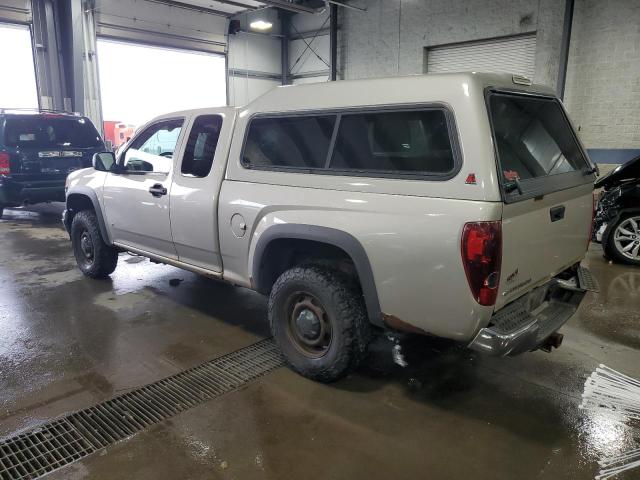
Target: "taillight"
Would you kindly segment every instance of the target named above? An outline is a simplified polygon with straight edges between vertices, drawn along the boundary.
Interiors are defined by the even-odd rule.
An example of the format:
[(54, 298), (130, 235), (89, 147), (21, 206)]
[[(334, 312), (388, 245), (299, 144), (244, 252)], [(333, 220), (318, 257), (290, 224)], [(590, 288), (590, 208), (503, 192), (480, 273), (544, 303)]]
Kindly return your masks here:
[(462, 259), (470, 289), (476, 301), (482, 306), (493, 306), (496, 301), (499, 286), (502, 252), (502, 237), (501, 222), (474, 222), (465, 224), (462, 235)]
[(0, 175), (6, 175), (10, 174), (10, 158), (8, 153), (4, 152), (0, 152)]
[(589, 229), (589, 233), (587, 241), (587, 250), (588, 250), (593, 234), (594, 234), (595, 220), (596, 213), (598, 201), (596, 195), (594, 194), (596, 193), (592, 194), (592, 212), (591, 221)]

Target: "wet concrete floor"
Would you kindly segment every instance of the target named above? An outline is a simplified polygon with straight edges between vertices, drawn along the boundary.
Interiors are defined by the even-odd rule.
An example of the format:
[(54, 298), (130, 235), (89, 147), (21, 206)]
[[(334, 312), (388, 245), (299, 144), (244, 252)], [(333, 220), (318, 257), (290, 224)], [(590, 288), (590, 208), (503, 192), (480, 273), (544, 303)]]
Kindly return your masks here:
[[(600, 246), (592, 246), (586, 261), (602, 285), (599, 294), (589, 294), (577, 314), (563, 329), (565, 344), (552, 354), (536, 352), (514, 358), (496, 359), (479, 355), (447, 342), (424, 338), (407, 339), (403, 344), (409, 366), (404, 369), (393, 364), (389, 342), (381, 340), (374, 345), (368, 363), (352, 376), (330, 386), (311, 382), (283, 368), (225, 396), (212, 400), (47, 476), (52, 479), (256, 479), (268, 478), (397, 479), (593, 479), (600, 456), (620, 452), (640, 443), (640, 426), (620, 426), (603, 417), (588, 416), (578, 408), (584, 380), (600, 362), (640, 379), (640, 269), (609, 264), (602, 258)], [(141, 386), (242, 347), (267, 336), (265, 299), (249, 290), (236, 288), (167, 266), (156, 265), (139, 257), (123, 255), (111, 280), (97, 281), (86, 279), (76, 270), (68, 239), (59, 222), (59, 205), (7, 211), (0, 223), (0, 437), (8, 436), (63, 414), (98, 403), (127, 390)], [(640, 478), (637, 470), (619, 478)], [(173, 278), (184, 280), (175, 288), (168, 283)]]

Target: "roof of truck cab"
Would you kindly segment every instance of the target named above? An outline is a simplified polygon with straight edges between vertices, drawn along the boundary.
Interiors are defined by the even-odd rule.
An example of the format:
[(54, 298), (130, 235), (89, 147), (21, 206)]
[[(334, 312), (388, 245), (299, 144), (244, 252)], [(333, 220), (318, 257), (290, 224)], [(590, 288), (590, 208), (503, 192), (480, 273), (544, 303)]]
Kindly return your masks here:
[(238, 109), (237, 107), (229, 106), (222, 106), (218, 107), (206, 107), (194, 109), (190, 109), (170, 112), (154, 117), (149, 123), (164, 119), (171, 119), (190, 116), (213, 114), (222, 114), (231, 113)]
[(446, 103), (452, 97), (464, 95), (468, 96), (473, 91), (483, 94), (487, 87), (551, 95), (555, 94), (554, 90), (544, 85), (526, 85), (527, 79), (509, 74), (496, 74), (472, 72), (463, 73), (429, 74), (358, 80), (346, 80), (309, 84), (280, 86), (271, 90), (242, 108), (242, 115), (266, 112), (280, 112), (352, 107), (442, 102)]

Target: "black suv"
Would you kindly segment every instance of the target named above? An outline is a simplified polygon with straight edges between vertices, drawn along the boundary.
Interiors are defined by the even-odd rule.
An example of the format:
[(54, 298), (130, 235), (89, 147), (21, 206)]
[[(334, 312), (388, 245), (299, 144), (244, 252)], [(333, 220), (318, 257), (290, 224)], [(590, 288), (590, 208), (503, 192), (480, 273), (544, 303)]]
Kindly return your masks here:
[(87, 118), (74, 114), (54, 112), (6, 110), (0, 109), (0, 218), (4, 208), (42, 202), (65, 200), (65, 179), (70, 171), (91, 166), (93, 153), (106, 151), (104, 143), (92, 122)]

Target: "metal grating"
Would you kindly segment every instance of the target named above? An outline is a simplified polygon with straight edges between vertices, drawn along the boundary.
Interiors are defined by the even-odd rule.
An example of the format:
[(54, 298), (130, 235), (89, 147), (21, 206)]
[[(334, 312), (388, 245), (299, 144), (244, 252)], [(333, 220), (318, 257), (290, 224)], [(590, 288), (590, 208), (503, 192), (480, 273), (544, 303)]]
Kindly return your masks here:
[(76, 412), (0, 442), (0, 480), (32, 479), (71, 463), (113, 443), (131, 436), (156, 423), (160, 422), (197, 405), (231, 391), (281, 366), (283, 362), (274, 343), (267, 339), (154, 383), (123, 394), (92, 407)]

